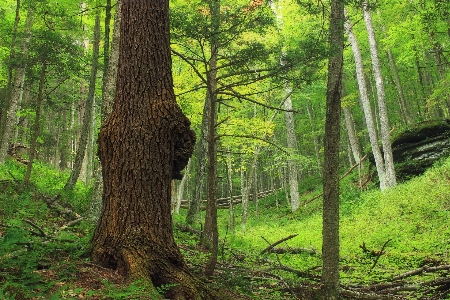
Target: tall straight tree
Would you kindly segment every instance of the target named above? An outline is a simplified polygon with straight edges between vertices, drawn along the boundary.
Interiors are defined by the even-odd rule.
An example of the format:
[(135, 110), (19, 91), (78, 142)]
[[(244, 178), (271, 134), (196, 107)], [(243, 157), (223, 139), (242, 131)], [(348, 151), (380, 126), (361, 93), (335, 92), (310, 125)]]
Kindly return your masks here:
[(362, 56), (354, 33), (349, 19), (346, 10), (345, 11), (346, 17), (345, 28), (349, 42), (350, 42), (355, 62), (357, 82), (358, 82), (358, 88), (368, 131), (370, 141), (380, 184), (380, 189), (383, 190), (387, 187), (385, 166), (382, 153), (379, 146), (376, 128), (368, 94), (364, 73)]
[(102, 212), (92, 239), (92, 257), (94, 262), (104, 267), (114, 269), (129, 280), (142, 279), (155, 286), (171, 285), (164, 298), (172, 299), (216, 299), (217, 297), (191, 274), (174, 240), (172, 229), (171, 206), (171, 180), (181, 178), (181, 171), (186, 165), (192, 153), (195, 141), (195, 134), (190, 128), (190, 122), (182, 112), (175, 100), (171, 67), (169, 17), (169, 0), (142, 1), (132, 0), (123, 0), (121, 8), (120, 49), (117, 85), (114, 105), (111, 113), (101, 129), (98, 140), (104, 185)]
[[(290, 95), (292, 91), (289, 83), (286, 83), (286, 94), (288, 95), (284, 104), (286, 110), (285, 115), (286, 120), (287, 140), (287, 145), (288, 149), (292, 151), (291, 155), (296, 152), (297, 148), (297, 141), (295, 132), (294, 115), (292, 111), (293, 107), (292, 104), (292, 100)], [(298, 170), (296, 161), (293, 159), (288, 159), (289, 179), (290, 194), (290, 198), (291, 210), (294, 212), (299, 208), (300, 204), (300, 200), (298, 188)]]
[(94, 29), (93, 52), (92, 63), (90, 76), (89, 87), (83, 118), (83, 123), (80, 135), (74, 164), (69, 178), (64, 187), (65, 190), (72, 190), (74, 187), (80, 174), (88, 142), (89, 142), (89, 131), (91, 128), (94, 105), (95, 89), (99, 55), (100, 35), (100, 15), (98, 12), (95, 21)]
[(26, 63), (28, 56), (30, 42), (34, 18), (34, 11), (32, 7), (29, 7), (27, 14), (27, 18), (25, 24), (25, 36), (21, 46), (21, 64), (16, 68), (12, 85), (13, 83), (10, 99), (9, 106), (7, 113), (0, 146), (0, 163), (4, 163), (6, 160), (9, 147), (17, 120), (17, 116), (16, 115), (20, 107), (20, 103), (22, 99), (25, 79)]
[(392, 187), (397, 185), (390, 136), (389, 121), (388, 117), (384, 83), (381, 70), (374, 28), (372, 22), (368, 0), (363, 1), (363, 13), (369, 40), (370, 51), (376, 86), (380, 119), (380, 125), (381, 137), (383, 148), (387, 187)]
[[(109, 47), (107, 44), (106, 36), (109, 35), (109, 30), (106, 25), (110, 20), (106, 16), (105, 21), (105, 34), (104, 57), (104, 64), (102, 92), (101, 117), (101, 123), (105, 122), (111, 111), (114, 100), (117, 76), (117, 72), (119, 52), (120, 24), (120, 15), (121, 0), (116, 1), (116, 10), (114, 20), (114, 26), (111, 47), (111, 51), (109, 51)], [(100, 214), (103, 189), (103, 179), (101, 173), (101, 164), (99, 164), (95, 173), (95, 178), (91, 201), (90, 210), (89, 209), (90, 218), (96, 220)], [(111, 2), (107, 0), (107, 10)], [(110, 56), (107, 59), (106, 56)]]
[(329, 33), (329, 39), (330, 55), (328, 63), (328, 77), (326, 99), (326, 120), (325, 125), (324, 148), (323, 189), (323, 222), (322, 273), (323, 297), (330, 300), (339, 298), (339, 184), (339, 153), (340, 131), (340, 120), (343, 67), (344, 35), (344, 0), (331, 0), (331, 7)]
[[(291, 151), (290, 155), (294, 154), (297, 150), (297, 140), (295, 132), (295, 126), (294, 115), (292, 111), (293, 106), (292, 103), (292, 97), (291, 99), (292, 90), (291, 86), (289, 82), (285, 82), (285, 94), (287, 95), (286, 100), (284, 103), (286, 124), (287, 148)], [(288, 162), (289, 175), (290, 198), (290, 205), (292, 211), (296, 211), (299, 207), (300, 203), (300, 199), (298, 189), (298, 171), (297, 164), (295, 160), (289, 157)], [(281, 21), (282, 17), (273, 1), (268, 1), (279, 23), (283, 24)], [(283, 60), (286, 55), (283, 51), (282, 56), (281, 64), (284, 64)]]
[(205, 267), (205, 276), (212, 276), (216, 265), (218, 253), (218, 239), (217, 216), (217, 207), (216, 203), (217, 195), (217, 155), (216, 134), (217, 112), (217, 77), (218, 41), (218, 37), (220, 21), (220, 0), (212, 0), (208, 2), (211, 15), (211, 53), (209, 62), (209, 66), (207, 74), (207, 93), (210, 101), (209, 106), (208, 134), (207, 138), (208, 144), (208, 156), (207, 168), (208, 172), (207, 183), (208, 197), (206, 207), (205, 222), (205, 226), (202, 243), (205, 247), (209, 249), (211, 254)]

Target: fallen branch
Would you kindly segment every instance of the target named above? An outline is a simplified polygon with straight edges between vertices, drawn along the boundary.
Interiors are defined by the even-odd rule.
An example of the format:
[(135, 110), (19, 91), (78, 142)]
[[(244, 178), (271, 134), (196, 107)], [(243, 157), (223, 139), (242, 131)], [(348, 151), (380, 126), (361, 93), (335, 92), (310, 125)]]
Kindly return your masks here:
[(398, 280), (404, 279), (404, 278), (416, 275), (419, 275), (423, 273), (424, 272), (434, 272), (444, 270), (448, 270), (450, 269), (450, 265), (445, 265), (434, 267), (430, 267), (425, 265), (425, 266), (422, 267), (399, 275), (392, 278), (393, 281)]
[(31, 220), (26, 219), (22, 220), (26, 223), (30, 225), (39, 231), (39, 233), (37, 233), (31, 230), (28, 230), (34, 235), (36, 235), (41, 237), (45, 237), (47, 236), (43, 230), (37, 225), (32, 222)]
[(293, 238), (297, 236), (299, 234), (293, 234), (289, 236), (277, 241), (277, 242), (271, 244), (262, 236), (260, 237), (262, 238), (268, 243), (269, 243), (269, 246), (263, 250), (262, 250), (260, 254), (264, 254), (265, 252), (269, 252), (277, 245), (283, 242)]
[(59, 194), (52, 198), (51, 198), (44, 196), (46, 195), (41, 195), (45, 202), (49, 208), (54, 209), (60, 214), (64, 214), (68, 216), (74, 216), (77, 218), (81, 218), (81, 216), (80, 215), (69, 208), (65, 207), (57, 201), (61, 198), (61, 195)]
[(341, 289), (341, 290), (340, 294), (344, 296), (349, 297), (352, 299), (376, 300), (383, 300), (402, 299), (394, 296), (392, 296), (378, 295), (378, 294), (363, 292), (346, 289)]
[(76, 219), (65, 224), (59, 228), (59, 230), (63, 230), (67, 228), (75, 225), (81, 222), (81, 221), (85, 218), (81, 217), (77, 219)]
[(269, 250), (266, 251), (270, 253), (283, 254), (287, 253), (290, 254), (299, 254), (306, 253), (312, 255), (318, 254), (316, 249), (312, 247), (313, 248), (291, 248), (287, 249), (283, 248), (273, 248)]

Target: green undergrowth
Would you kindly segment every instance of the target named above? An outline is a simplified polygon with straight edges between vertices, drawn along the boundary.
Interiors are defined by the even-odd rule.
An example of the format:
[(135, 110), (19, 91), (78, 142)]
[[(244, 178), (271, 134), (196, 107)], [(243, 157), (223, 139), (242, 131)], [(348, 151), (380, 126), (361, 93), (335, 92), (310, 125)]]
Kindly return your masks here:
[[(450, 215), (450, 159), (440, 161), (440, 162), (421, 176), (382, 192), (376, 189), (361, 192), (356, 185), (357, 175), (350, 176), (341, 181), (341, 220), (340, 224), (341, 250), (341, 277), (343, 283), (357, 283), (368, 284), (387, 281), (397, 275), (427, 265), (445, 264), (450, 261), (449, 255), (450, 243), (450, 226), (448, 222)], [(322, 237), (321, 198), (314, 200), (294, 213), (289, 211), (284, 193), (280, 193), (260, 200), (258, 204), (258, 215), (253, 202), (246, 226), (242, 227), (240, 217), (236, 218), (236, 228), (234, 234), (229, 232), (229, 217), (228, 210), (219, 210), (219, 230), (222, 238), (226, 236), (226, 241), (222, 240), (231, 251), (236, 250), (251, 254), (254, 259), (262, 258), (296, 269), (320, 275)], [(313, 249), (317, 253), (287, 254), (259, 254), (270, 244), (294, 234), (297, 236), (278, 245), (279, 248), (296, 248)], [(302, 196), (302, 202), (311, 199), (317, 192)], [(240, 207), (237, 207), (235, 214), (241, 216)], [(278, 197), (279, 207), (274, 204)], [(382, 255), (377, 254), (383, 249)], [(289, 277), (293, 274), (284, 274)]]
[(89, 241), (95, 225), (90, 221), (83, 218), (89, 208), (90, 188), (79, 182), (71, 193), (64, 193), (63, 188), (69, 174), (65, 172), (60, 172), (38, 162), (34, 164), (33, 173), (30, 184), (25, 185), (23, 180), (27, 166), (11, 160), (4, 164), (0, 164), (0, 299), (154, 299), (158, 293), (144, 283), (134, 282), (129, 285), (123, 284), (112, 271), (108, 272), (90, 265), (89, 252)]
[[(0, 299), (76, 299), (81, 295), (86, 298), (99, 299), (146, 299), (143, 295), (149, 295), (149, 289), (138, 282), (124, 286), (112, 272), (108, 275), (104, 270), (92, 268), (89, 261), (89, 239), (96, 225), (85, 219), (73, 226), (63, 227), (69, 222), (75, 220), (78, 216), (59, 212), (46, 204), (48, 200), (55, 200), (64, 207), (83, 217), (89, 209), (90, 188), (80, 183), (70, 195), (61, 192), (69, 175), (37, 162), (30, 185), (23, 185), (25, 166), (12, 161), (0, 166)], [(381, 193), (375, 186), (363, 192), (358, 189), (358, 176), (356, 171), (341, 181), (341, 278), (343, 284), (370, 284), (389, 281), (395, 276), (425, 265), (432, 266), (449, 263), (450, 226), (448, 222), (450, 212), (450, 159), (441, 161), (423, 175)], [(276, 289), (278, 281), (273, 278), (259, 278), (265, 282), (250, 282), (246, 270), (269, 270), (294, 285), (309, 280), (286, 270), (273, 271), (273, 267), (283, 266), (320, 277), (322, 237), (322, 198), (312, 199), (321, 193), (320, 182), (312, 180), (300, 185), (301, 203), (308, 203), (292, 214), (290, 210), (283, 190), (258, 201), (258, 205), (251, 201), (246, 226), (241, 225), (241, 205), (235, 207), (235, 229), (231, 229), (228, 209), (218, 210), (219, 244), (219, 269), (218, 286), (231, 287), (239, 293), (256, 299), (268, 289), (272, 299), (290, 299), (281, 297), (285, 291)], [(175, 226), (175, 235), (184, 256), (195, 272), (200, 274), (208, 255), (198, 245), (198, 236), (182, 232)], [(291, 235), (297, 235), (279, 244), (276, 248), (288, 249), (307, 249), (299, 254), (287, 254), (261, 253), (267, 246)], [(174, 224), (184, 223), (186, 211), (181, 209), (180, 214), (174, 215)], [(194, 227), (201, 230), (203, 215)], [(430, 279), (437, 275), (426, 274)]]

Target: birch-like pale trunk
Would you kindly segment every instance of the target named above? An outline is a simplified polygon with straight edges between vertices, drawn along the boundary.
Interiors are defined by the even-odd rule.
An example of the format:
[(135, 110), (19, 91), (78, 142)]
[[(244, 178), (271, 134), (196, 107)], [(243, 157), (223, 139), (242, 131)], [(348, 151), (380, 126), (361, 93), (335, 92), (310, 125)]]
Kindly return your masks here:
[(394, 162), (393, 157), (390, 136), (390, 131), (386, 100), (384, 82), (382, 77), (381, 66), (379, 58), (376, 39), (368, 2), (367, 0), (363, 1), (363, 13), (369, 40), (371, 57), (375, 80), (377, 93), (381, 132), (381, 137), (383, 148), (387, 187), (392, 187), (397, 185)]
[[(297, 147), (297, 141), (295, 131), (295, 127), (294, 116), (292, 110), (292, 101), (290, 96), (288, 96), (284, 103), (286, 123), (287, 141), (287, 147), (290, 151), (290, 155), (296, 153)], [(288, 161), (290, 197), (291, 201), (290, 200), (291, 208), (292, 212), (296, 211), (300, 205), (300, 199), (298, 189), (298, 170), (296, 160), (289, 158)], [(286, 95), (291, 95), (292, 91), (289, 85), (290, 84), (286, 84)]]
[(192, 158), (190, 158), (188, 163), (185, 169), (185, 173), (182, 179), (181, 180), (179, 185), (177, 189), (176, 196), (175, 200), (176, 200), (174, 208), (174, 212), (177, 214), (179, 214), (180, 209), (181, 205), (181, 201), (183, 197), (184, 192), (186, 183), (189, 175), (192, 163)]
[[(297, 152), (297, 141), (295, 133), (295, 127), (294, 116), (292, 110), (292, 100), (290, 96), (292, 92), (292, 89), (287, 81), (285, 84), (285, 93), (287, 96), (284, 103), (286, 124), (287, 142), (287, 147), (289, 150), (291, 155)], [(298, 167), (296, 162), (293, 158), (288, 158), (288, 175), (289, 185), (290, 203), (290, 207), (293, 212), (297, 210), (300, 205), (300, 199), (298, 189)], [(269, 1), (269, 4), (277, 20), (280, 25), (282, 24), (282, 15), (279, 13), (275, 4), (273, 1)], [(285, 53), (281, 53), (281, 56), (284, 57)], [(284, 62), (281, 60), (281, 65)]]
[[(362, 150), (358, 139), (354, 120), (353, 115), (350, 108), (348, 106), (344, 106), (342, 109), (344, 113), (344, 117), (347, 134), (349, 141), (350, 146), (353, 157), (356, 163), (360, 162), (360, 161), (362, 157)], [(363, 168), (363, 162), (362, 161), (359, 168)]]
[(376, 129), (369, 98), (368, 95), (366, 83), (364, 75), (362, 56), (354, 33), (352, 29), (352, 26), (346, 13), (345, 29), (351, 45), (356, 67), (356, 73), (361, 102), (363, 109), (371, 145), (380, 184), (380, 189), (383, 190), (387, 187), (385, 168), (382, 154), (378, 144), (378, 139)]
[(308, 115), (310, 122), (311, 130), (313, 134), (313, 140), (315, 152), (315, 156), (316, 156), (318, 170), (321, 170), (322, 168), (322, 164), (320, 156), (320, 150), (319, 139), (317, 135), (314, 131), (315, 131), (313, 112), (313, 111), (311, 103), (307, 103), (306, 106)]
[[(6, 160), (10, 143), (13, 136), (14, 129), (17, 122), (17, 113), (20, 108), (20, 104), (22, 100), (24, 89), (26, 63), (24, 63), (19, 67), (17, 68), (15, 72), (9, 105), (6, 116), (6, 119), (0, 146), (0, 163), (4, 163)], [(34, 18), (34, 11), (30, 8), (27, 13), (27, 17), (25, 25), (25, 30), (26, 34), (21, 47), (22, 57), (25, 61), (28, 57), (28, 50), (30, 42)]]

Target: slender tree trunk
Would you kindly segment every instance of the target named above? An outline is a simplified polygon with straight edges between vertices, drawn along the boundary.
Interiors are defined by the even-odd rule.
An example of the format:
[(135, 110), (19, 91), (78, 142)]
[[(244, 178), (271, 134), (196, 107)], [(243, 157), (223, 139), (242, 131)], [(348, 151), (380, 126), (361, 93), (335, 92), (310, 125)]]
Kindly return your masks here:
[(246, 172), (244, 166), (245, 161), (243, 157), (241, 157), (241, 158), (240, 178), (241, 182), (242, 208), (242, 214), (241, 223), (242, 229), (246, 230), (245, 229), (246, 224), (248, 216), (248, 204), (249, 206), (248, 199), (249, 199), (247, 191), (247, 185)]
[[(13, 71), (12, 64), (8, 62), (8, 73), (6, 89), (3, 90), (0, 94), (0, 143), (4, 132), (6, 113), (9, 107), (9, 102), (11, 98), (12, 81), (13, 77)], [(15, 18), (13, 27), (12, 34), (9, 58), (9, 62), (12, 62), (16, 55), (16, 51), (15, 49), (17, 41), (17, 33), (20, 20), (20, 15), (21, 1), (17, 0), (16, 3)]]
[(344, 0), (331, 0), (331, 7), (329, 37), (329, 42), (331, 51), (328, 64), (328, 77), (326, 101), (326, 114), (324, 148), (323, 193), (323, 235), (322, 258), (322, 275), (323, 293), (324, 299), (339, 299), (340, 288), (339, 287), (339, 165), (340, 119), (342, 83), (344, 38)]
[(17, 117), (16, 115), (20, 108), (20, 103), (22, 99), (25, 79), (26, 61), (28, 58), (28, 50), (30, 42), (34, 16), (34, 12), (31, 7), (28, 11), (25, 26), (25, 37), (22, 44), (21, 51), (21, 56), (24, 61), (21, 66), (16, 69), (14, 77), (9, 106), (6, 116), (6, 119), (0, 146), (0, 163), (4, 163), (6, 160), (10, 142), (13, 136), (15, 126), (17, 121)]
[(220, 0), (213, 0), (209, 3), (211, 15), (211, 57), (209, 63), (209, 69), (207, 73), (208, 91), (211, 103), (210, 104), (208, 128), (208, 162), (207, 166), (208, 172), (208, 178), (207, 182), (208, 196), (206, 207), (205, 224), (205, 228), (202, 243), (206, 248), (210, 250), (210, 255), (205, 267), (205, 276), (212, 276), (217, 262), (218, 252), (218, 242), (217, 211), (216, 203), (217, 195), (217, 153), (216, 144), (217, 94), (217, 70), (218, 48), (217, 33), (219, 32), (220, 18)]
[(253, 189), (253, 199), (255, 206), (255, 218), (258, 219), (258, 212), (259, 214), (258, 208), (259, 210), (258, 203), (258, 180), (259, 182), (258, 173), (258, 166), (259, 164), (257, 160), (256, 165), (253, 171), (254, 172)]
[(64, 187), (64, 190), (72, 190), (74, 187), (80, 174), (81, 169), (84, 158), (87, 145), (89, 137), (89, 133), (91, 126), (92, 120), (93, 106), (95, 94), (96, 77), (97, 73), (98, 65), (99, 54), (100, 34), (100, 17), (98, 13), (95, 20), (94, 32), (93, 49), (93, 58), (92, 62), (89, 86), (89, 91), (87, 96), (86, 105), (84, 110), (82, 127), (79, 139), (79, 142), (72, 171), (68, 180)]
[(203, 185), (206, 172), (206, 168), (208, 156), (208, 146), (209, 124), (211, 104), (211, 96), (208, 90), (206, 95), (203, 110), (201, 129), (201, 136), (196, 146), (197, 167), (195, 180), (194, 187), (194, 194), (189, 207), (186, 218), (186, 223), (190, 225), (194, 224), (197, 220), (199, 211), (202, 204)]
[(176, 200), (174, 212), (178, 214), (179, 214), (181, 203), (183, 196), (184, 191), (187, 180), (190, 173), (190, 171), (192, 164), (192, 159), (190, 159), (186, 167), (184, 175), (182, 179), (181, 180), (176, 193)]
[(319, 140), (317, 135), (315, 132), (314, 120), (313, 111), (311, 104), (312, 103), (307, 103), (306, 105), (308, 116), (310, 121), (311, 131), (313, 135), (312, 138), (313, 136), (314, 149), (317, 162), (317, 167), (319, 171), (320, 169), (321, 171), (322, 167), (320, 156), (320, 149)]
[[(292, 89), (287, 81), (285, 84), (285, 91), (287, 96), (284, 103), (284, 106), (286, 110), (285, 114), (286, 124), (287, 143), (287, 147), (291, 153), (288, 155), (292, 155), (297, 152), (297, 141), (296, 137), (295, 130), (294, 116), (292, 110), (292, 100), (290, 96), (292, 92)], [(291, 158), (288, 158), (288, 166), (289, 172), (288, 172), (291, 203), (291, 210), (296, 211), (299, 207), (300, 203), (300, 199), (298, 189), (298, 170), (297, 165), (295, 160)], [(277, 9), (273, 1), (268, 1), (271, 8), (277, 19), (281, 20), (282, 16), (277, 12)], [(281, 60), (281, 64), (283, 65), (283, 60)], [(282, 57), (286, 54), (282, 53)]]
[[(362, 152), (360, 144), (358, 139), (354, 120), (353, 115), (350, 108), (348, 106), (344, 106), (342, 109), (344, 113), (345, 127), (346, 125), (347, 134), (348, 136), (352, 154), (355, 161), (357, 163), (361, 160), (362, 156)], [(360, 167), (363, 168), (363, 162), (361, 162)]]
[[(111, 51), (109, 51), (109, 42), (107, 42), (106, 36), (109, 36), (109, 32), (110, 12), (108, 14), (108, 9), (110, 10), (110, 0), (107, 0), (107, 11), (105, 19), (104, 64), (102, 92), (101, 117), (101, 124), (104, 123), (111, 112), (114, 100), (117, 78), (117, 72), (119, 53), (120, 32), (121, 6), (121, 0), (118, 0), (116, 4), (116, 8), (114, 20), (114, 27), (111, 47)], [(94, 172), (94, 187), (93, 189), (91, 203), (89, 211), (90, 219), (97, 220), (100, 214), (103, 189), (103, 182), (101, 164), (98, 164), (96, 169)]]
[(230, 198), (229, 203), (229, 228), (232, 233), (236, 232), (235, 231), (235, 220), (234, 211), (233, 194), (232, 173), (232, 164), (231, 155), (229, 152), (227, 155), (226, 164), (227, 182), (228, 190), (228, 194)]
[[(285, 115), (286, 120), (287, 142), (287, 148), (291, 151), (290, 155), (297, 153), (297, 141), (295, 131), (294, 116), (292, 110), (292, 101), (289, 95), (284, 102), (284, 106), (286, 110)], [(300, 203), (298, 188), (298, 173), (297, 164), (295, 160), (291, 158), (288, 158), (288, 167), (289, 171), (288, 175), (289, 177), (289, 181), (291, 204), (291, 208), (292, 212), (296, 211), (299, 207)], [(287, 83), (286, 88), (286, 94), (290, 95), (292, 93), (291, 89)]]
[(356, 72), (361, 102), (363, 109), (373, 154), (380, 184), (380, 189), (383, 190), (386, 188), (386, 179), (385, 168), (382, 154), (378, 144), (378, 138), (369, 99), (364, 74), (362, 57), (357, 42), (356, 37), (353, 32), (351, 22), (347, 19), (345, 25), (347, 35), (352, 48), (356, 67)]
[(375, 35), (369, 8), (368, 1), (366, 0), (363, 3), (363, 13), (368, 34), (370, 49), (375, 80), (377, 92), (378, 104), (380, 117), (381, 137), (383, 148), (385, 167), (387, 187), (392, 187), (397, 185), (395, 170), (390, 137), (390, 130), (387, 109), (384, 84), (381, 69)]
[(35, 118), (33, 128), (33, 132), (31, 141), (31, 145), (29, 151), (29, 156), (26, 173), (24, 179), (24, 181), (27, 185), (30, 181), (33, 163), (35, 156), (37, 145), (37, 140), (40, 133), (40, 125), (41, 111), (43, 96), (44, 87), (45, 83), (47, 63), (44, 61), (41, 67), (41, 71), (39, 83), (38, 94), (36, 104)]

